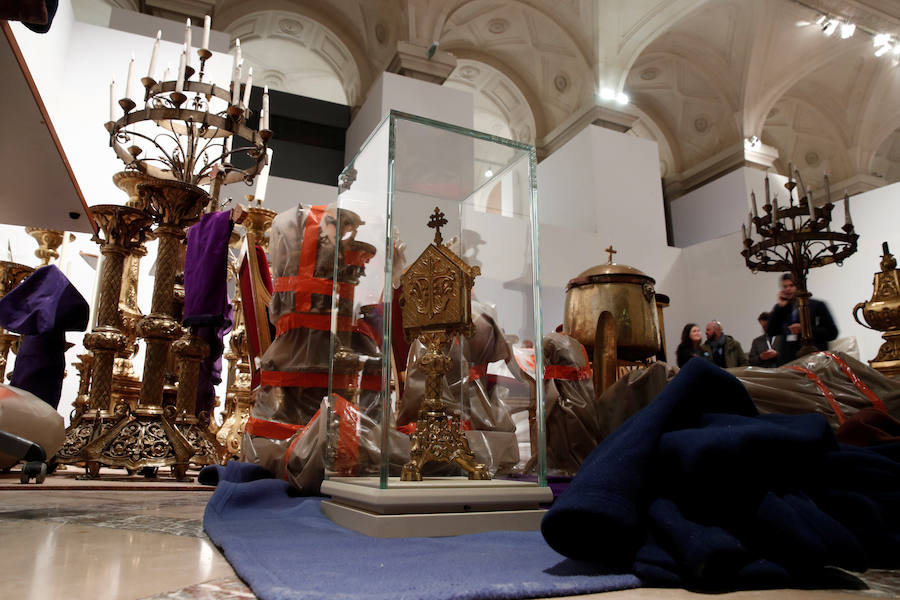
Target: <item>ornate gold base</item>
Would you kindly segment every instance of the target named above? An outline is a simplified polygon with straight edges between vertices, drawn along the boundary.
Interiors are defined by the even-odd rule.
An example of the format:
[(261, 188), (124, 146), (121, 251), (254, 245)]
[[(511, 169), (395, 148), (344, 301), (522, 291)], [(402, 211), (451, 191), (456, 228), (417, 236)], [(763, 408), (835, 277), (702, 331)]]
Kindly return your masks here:
[(455, 462), (467, 471), (469, 480), (488, 480), (490, 476), (485, 465), (476, 462), (465, 437), (451, 421), (445, 411), (441, 400), (426, 399), (419, 413), (415, 431), (412, 436), (410, 460), (402, 468), (401, 481), (422, 481), (421, 469), (427, 462)]
[(62, 464), (70, 464), (85, 461), (82, 451), (90, 442), (106, 433), (120, 417), (111, 411), (99, 410), (89, 410), (74, 418), (67, 429), (64, 443), (55, 456), (56, 462)]
[(172, 466), (173, 476), (180, 481), (191, 481), (186, 472), (190, 459), (195, 453), (193, 446), (178, 429), (174, 422), (175, 407), (168, 407), (164, 410), (157, 406), (139, 407), (133, 410), (123, 401), (116, 406), (116, 413), (122, 416), (108, 431), (88, 444), (82, 452), (86, 465), (86, 478), (98, 478), (100, 465), (124, 467), (130, 472), (153, 470), (165, 466)]
[(189, 460), (189, 464), (202, 466), (214, 464), (222, 464), (222, 458), (225, 454), (224, 449), (217, 441), (215, 437), (209, 430), (206, 423), (193, 416), (186, 416), (178, 419), (175, 424), (176, 429), (181, 433), (191, 446), (194, 451)]
[(234, 401), (233, 407), (216, 434), (216, 440), (224, 449), (226, 459), (238, 460), (241, 454), (243, 435), (253, 407), (253, 398), (246, 399), (237, 397)]

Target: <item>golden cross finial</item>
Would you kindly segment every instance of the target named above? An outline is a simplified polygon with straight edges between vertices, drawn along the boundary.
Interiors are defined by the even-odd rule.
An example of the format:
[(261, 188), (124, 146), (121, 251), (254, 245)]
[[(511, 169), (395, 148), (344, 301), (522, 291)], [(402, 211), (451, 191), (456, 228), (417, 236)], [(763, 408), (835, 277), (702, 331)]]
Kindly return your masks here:
[(436, 207), (433, 214), (429, 217), (428, 227), (435, 228), (435, 238), (434, 243), (438, 245), (442, 243), (443, 239), (441, 235), (440, 228), (448, 223), (443, 212), (442, 213), (438, 207)]
[(607, 252), (609, 254), (608, 263), (609, 264), (613, 264), (613, 254), (617, 253), (618, 252), (614, 249), (612, 245), (611, 245), (603, 251)]

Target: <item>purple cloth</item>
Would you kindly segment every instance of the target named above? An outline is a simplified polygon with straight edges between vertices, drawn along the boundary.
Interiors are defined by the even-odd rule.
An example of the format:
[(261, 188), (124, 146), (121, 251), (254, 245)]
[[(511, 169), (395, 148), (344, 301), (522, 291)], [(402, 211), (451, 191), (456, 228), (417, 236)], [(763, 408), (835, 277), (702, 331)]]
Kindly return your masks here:
[(211, 417), (215, 402), (215, 385), (221, 382), (221, 359), (224, 348), (223, 337), (231, 328), (232, 308), (227, 295), (227, 271), (228, 243), (233, 225), (229, 211), (204, 214), (199, 222), (190, 228), (188, 233), (184, 275), (185, 301), (183, 314), (185, 326), (196, 327), (196, 334), (208, 343), (211, 351), (200, 364), (195, 412), (198, 416), (204, 411)]
[(227, 267), (228, 243), (233, 224), (230, 219), (230, 211), (203, 214), (199, 222), (190, 228), (188, 233), (184, 272), (185, 301), (183, 314), (185, 326), (223, 326), (226, 322), (225, 312), (228, 305), (227, 290)]
[(65, 331), (83, 331), (87, 326), (89, 318), (89, 307), (85, 299), (57, 267), (50, 265), (38, 269), (0, 300), (0, 326), (25, 336), (20, 345), (10, 382), (13, 386), (29, 391), (55, 408), (58, 406), (65, 369)]

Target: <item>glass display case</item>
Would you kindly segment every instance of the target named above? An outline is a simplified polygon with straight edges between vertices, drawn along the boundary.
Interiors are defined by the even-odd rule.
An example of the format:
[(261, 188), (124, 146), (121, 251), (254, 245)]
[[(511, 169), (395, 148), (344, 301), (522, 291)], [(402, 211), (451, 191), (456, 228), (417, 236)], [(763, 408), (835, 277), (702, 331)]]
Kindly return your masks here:
[[(445, 515), (435, 535), (496, 528), (524, 529), (538, 526), (538, 504), (552, 499), (547, 483), (542, 385), (534, 385), (533, 372), (542, 373), (539, 268), (535, 151), (533, 146), (410, 115), (392, 111), (373, 133), (340, 176), (338, 201), (334, 216), (334, 266), (325, 478), (322, 491), (333, 498), (323, 510), (337, 521), (336, 512), (366, 512), (379, 516), (407, 513)], [(493, 513), (500, 526), (443, 525), (466, 513)], [(373, 535), (405, 535), (394, 524), (377, 531), (344, 523)], [(532, 364), (524, 365), (522, 356), (531, 357)]]

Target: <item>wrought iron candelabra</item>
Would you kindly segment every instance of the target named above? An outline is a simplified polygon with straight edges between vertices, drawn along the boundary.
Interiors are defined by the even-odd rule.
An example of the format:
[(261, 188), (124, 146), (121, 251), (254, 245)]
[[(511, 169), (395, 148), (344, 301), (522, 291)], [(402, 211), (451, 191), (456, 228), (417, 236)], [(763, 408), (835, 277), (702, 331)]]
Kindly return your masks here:
[[(805, 187), (798, 171), (792, 171), (789, 165), (789, 180), (784, 184), (788, 194), (786, 204), (779, 207), (777, 195), (770, 194), (769, 177), (765, 181), (765, 200), (760, 215), (754, 192), (751, 192), (752, 210), (749, 215), (747, 224), (742, 224), (743, 246), (741, 253), (747, 265), (754, 273), (760, 271), (788, 272), (792, 274), (796, 288), (795, 296), (801, 324), (801, 346), (797, 357), (815, 352), (809, 308), (810, 293), (807, 288), (807, 277), (810, 269), (834, 263), (840, 266), (844, 260), (856, 252), (858, 235), (854, 232), (848, 194), (844, 198), (844, 225), (838, 230), (832, 230), (832, 204), (827, 174), (824, 188), (825, 200), (821, 206), (815, 206), (812, 190)], [(796, 190), (797, 201), (793, 199)]]

